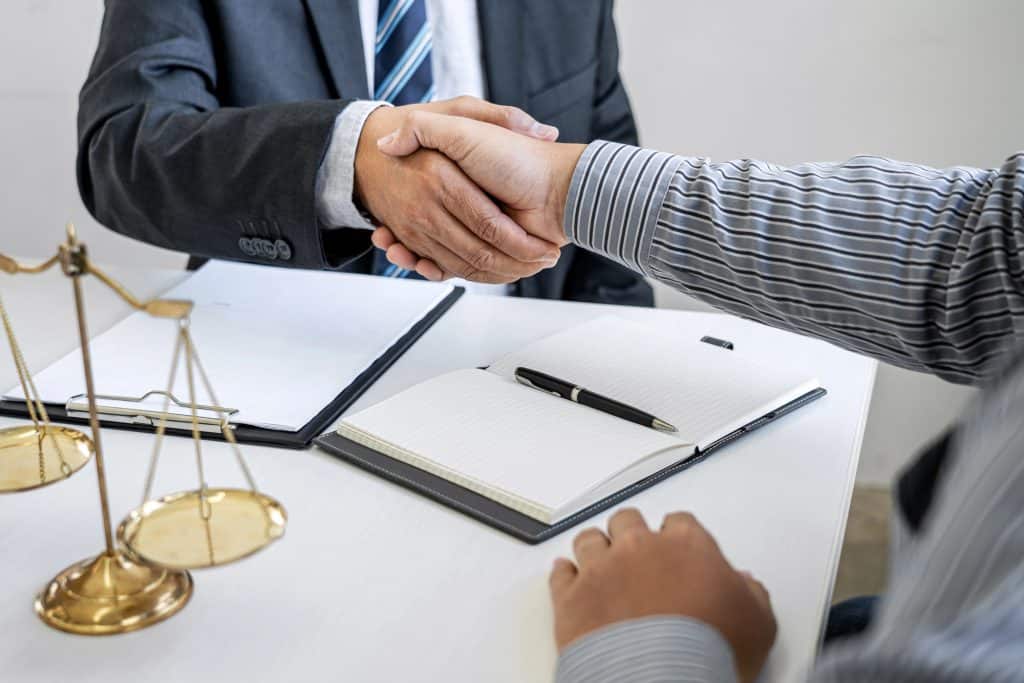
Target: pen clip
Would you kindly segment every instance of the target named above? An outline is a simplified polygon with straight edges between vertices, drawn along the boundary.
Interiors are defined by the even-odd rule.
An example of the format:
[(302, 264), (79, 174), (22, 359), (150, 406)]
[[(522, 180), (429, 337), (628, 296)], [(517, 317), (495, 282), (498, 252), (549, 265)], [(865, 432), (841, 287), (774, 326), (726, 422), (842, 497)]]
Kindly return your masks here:
[(514, 374), (515, 380), (519, 383), (542, 392), (550, 394), (557, 397), (562, 398), (562, 395), (556, 391), (550, 391), (538, 386), (529, 380), (523, 377), (518, 374)]

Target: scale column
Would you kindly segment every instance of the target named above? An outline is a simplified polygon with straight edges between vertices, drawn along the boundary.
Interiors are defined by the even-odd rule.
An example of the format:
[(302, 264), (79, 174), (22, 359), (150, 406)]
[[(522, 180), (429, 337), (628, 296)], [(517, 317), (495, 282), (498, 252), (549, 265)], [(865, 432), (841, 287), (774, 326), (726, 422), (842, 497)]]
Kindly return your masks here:
[(65, 263), (65, 273), (69, 275), (72, 283), (84, 373), (89, 413), (89, 421), (94, 448), (106, 554), (112, 557), (116, 554), (111, 525), (103, 451), (101, 445), (101, 435), (95, 398), (96, 394), (94, 386), (81, 282), (82, 270), (84, 263), (84, 248), (73, 240), (73, 232), (69, 237), (69, 243), (72, 249), (69, 261)]

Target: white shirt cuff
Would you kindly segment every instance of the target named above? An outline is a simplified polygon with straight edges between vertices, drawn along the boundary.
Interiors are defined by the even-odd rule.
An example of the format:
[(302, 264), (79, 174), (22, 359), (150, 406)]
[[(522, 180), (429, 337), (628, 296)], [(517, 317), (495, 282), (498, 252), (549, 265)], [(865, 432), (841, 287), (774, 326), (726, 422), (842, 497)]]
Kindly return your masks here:
[(392, 106), (382, 101), (359, 100), (348, 105), (336, 118), (330, 142), (318, 173), (316, 187), (316, 205), (318, 217), (326, 228), (356, 228), (373, 229), (375, 225), (371, 224), (354, 202), (355, 155), (362, 129), (368, 115), (380, 106)]

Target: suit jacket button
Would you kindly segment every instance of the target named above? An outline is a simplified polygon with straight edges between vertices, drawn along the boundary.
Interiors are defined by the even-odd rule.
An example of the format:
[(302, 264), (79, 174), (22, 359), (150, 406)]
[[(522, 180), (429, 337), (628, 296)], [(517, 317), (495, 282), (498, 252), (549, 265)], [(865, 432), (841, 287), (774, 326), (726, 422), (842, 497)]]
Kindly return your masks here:
[(283, 239), (278, 239), (273, 243), (276, 248), (277, 258), (284, 261), (290, 261), (292, 257), (292, 251), (289, 243)]
[(238, 246), (243, 253), (248, 256), (256, 256), (258, 252), (251, 239), (246, 237), (241, 237), (238, 241)]
[(257, 239), (256, 242), (260, 255), (269, 260), (275, 260), (277, 257), (277, 249), (274, 243), (266, 239)]

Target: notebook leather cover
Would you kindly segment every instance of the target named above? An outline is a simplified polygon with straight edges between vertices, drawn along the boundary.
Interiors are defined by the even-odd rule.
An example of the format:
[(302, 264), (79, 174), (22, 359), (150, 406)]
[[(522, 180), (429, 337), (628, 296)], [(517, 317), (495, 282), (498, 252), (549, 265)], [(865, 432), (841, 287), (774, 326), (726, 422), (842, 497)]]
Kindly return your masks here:
[(326, 433), (315, 440), (315, 444), (329, 453), (383, 478), (423, 495), (492, 527), (530, 544), (537, 544), (561, 533), (671, 476), (700, 462), (728, 444), (757, 429), (825, 395), (827, 390), (819, 388), (811, 391), (714, 442), (708, 448), (643, 479), (552, 525), (548, 525), (447, 480), (395, 459), (332, 432)]

